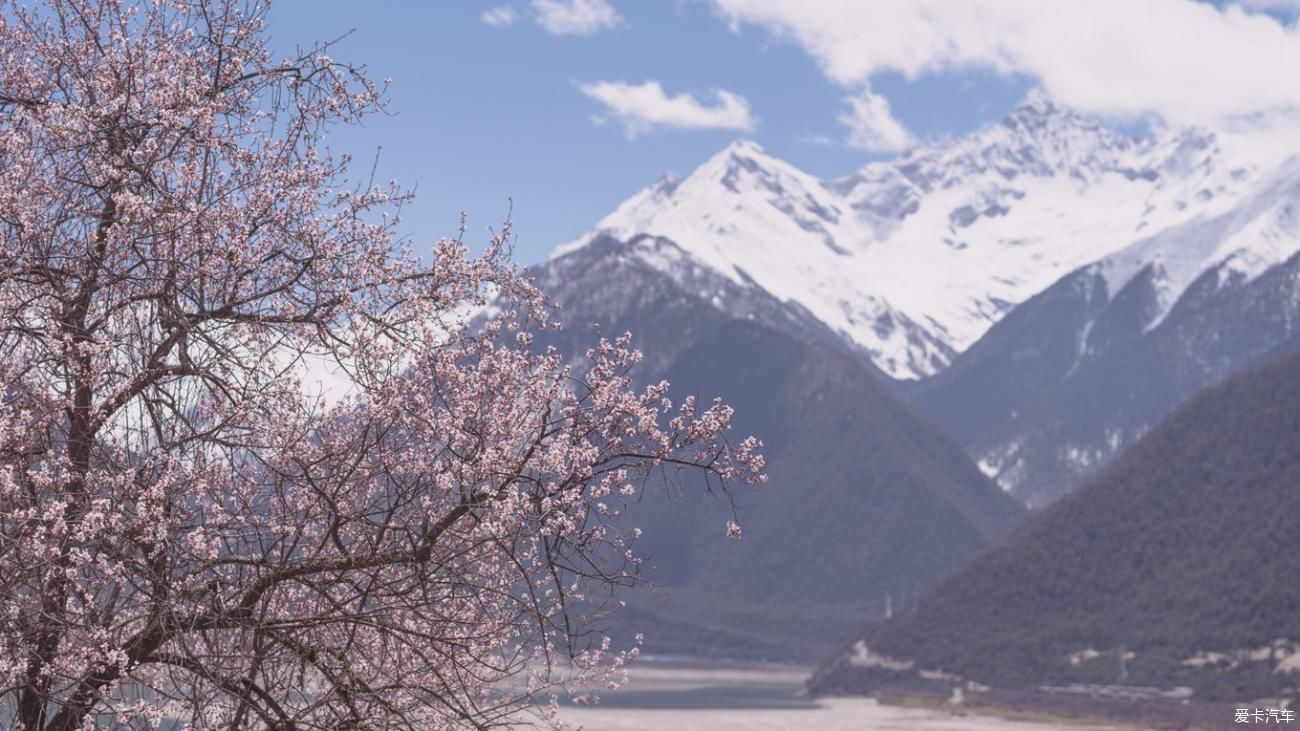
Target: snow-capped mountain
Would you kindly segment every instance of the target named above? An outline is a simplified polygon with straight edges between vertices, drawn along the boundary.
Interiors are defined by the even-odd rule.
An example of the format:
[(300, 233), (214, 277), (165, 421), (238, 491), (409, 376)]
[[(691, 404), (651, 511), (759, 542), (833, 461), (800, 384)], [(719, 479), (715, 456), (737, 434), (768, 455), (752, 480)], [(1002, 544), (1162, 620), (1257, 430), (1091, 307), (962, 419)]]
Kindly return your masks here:
[[(735, 142), (682, 180), (663, 180), (630, 198), (583, 237), (558, 249), (547, 270), (584, 269), (607, 257), (636, 262), (640, 271), (660, 273), (721, 317), (751, 319), (848, 347), (897, 380), (910, 405), (958, 440), (992, 477), (1031, 505), (1050, 502), (1090, 477), (1182, 401), (1225, 376), (1300, 346), (1300, 144), (1291, 135), (1160, 128), (1138, 136), (1061, 107), (1035, 91), (1001, 122), (965, 138), (915, 149), (894, 160), (873, 163), (840, 180), (822, 181), (767, 154), (753, 142)], [(629, 293), (603, 295), (608, 310)]]
[[(803, 309), (865, 353), (884, 372), (898, 379), (918, 379), (940, 372), (1015, 307), (1070, 272), (1124, 250), (1135, 242), (1195, 221), (1225, 217), (1268, 182), (1280, 147), (1253, 137), (1197, 130), (1160, 130), (1144, 136), (1129, 135), (1057, 105), (1036, 90), (998, 124), (959, 140), (917, 148), (895, 160), (873, 163), (841, 180), (823, 181), (765, 153), (753, 141), (734, 142), (682, 180), (663, 179), (628, 199), (584, 236), (555, 250), (560, 258), (604, 236), (626, 241), (644, 235), (672, 240), (681, 256), (657, 256), (659, 249), (642, 247), (639, 255), (656, 268), (668, 272), (685, 263), (713, 270), (737, 286), (756, 288)], [(1255, 256), (1255, 240), (1243, 241), (1242, 267)], [(1127, 270), (1116, 260), (1115, 277)], [(1277, 259), (1265, 251), (1260, 262)]]
[[(789, 641), (806, 646), (840, 642), (846, 631), (835, 619), (884, 613), (892, 601), (926, 587), (986, 547), (1019, 520), (1019, 502), (1043, 506), (1081, 483), (1195, 392), (1240, 370), (1300, 346), (1300, 161), (1277, 153), (1300, 144), (1203, 130), (1158, 130), (1140, 137), (1126, 134), (1032, 94), (1003, 121), (966, 138), (924, 147), (832, 182), (818, 179), (744, 141), (731, 144), (682, 180), (664, 179), (634, 195), (583, 236), (531, 271), (567, 328), (539, 336), (538, 344), (576, 355), (590, 346), (593, 322), (607, 333), (630, 331), (646, 355), (640, 378), (671, 381), (675, 398), (722, 396), (736, 407), (737, 428), (765, 439), (771, 481), (743, 507), (747, 535), (804, 536), (809, 540), (747, 541), (739, 552), (695, 537), (697, 526), (673, 512), (640, 515), (660, 584), (679, 592), (642, 609), (659, 652), (706, 651), (710, 643), (767, 657), (794, 656)], [(852, 545), (855, 550), (827, 555), (827, 545)], [(817, 627), (791, 641), (790, 626)]]
[(1032, 504), (1048, 503), (1086, 480), (1187, 398), (1233, 373), (1300, 348), (1300, 157), (1292, 157), (1258, 180), (1231, 208), (1216, 214), (1204, 213), (1154, 234), (1067, 275), (993, 326), (977, 344), (960, 355), (948, 370), (911, 388), (910, 404), (961, 441), (991, 476)]

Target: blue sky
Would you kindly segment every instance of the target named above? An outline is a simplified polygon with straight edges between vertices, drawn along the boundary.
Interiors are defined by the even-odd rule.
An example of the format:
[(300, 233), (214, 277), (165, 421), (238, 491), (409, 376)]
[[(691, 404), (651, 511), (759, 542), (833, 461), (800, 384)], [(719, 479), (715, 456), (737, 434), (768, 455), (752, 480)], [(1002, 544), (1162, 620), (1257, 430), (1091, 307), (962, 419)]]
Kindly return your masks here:
[[(578, 236), (628, 196), (668, 170), (684, 174), (736, 137), (752, 137), (774, 154), (820, 176), (843, 176), (878, 155), (810, 139), (842, 137), (835, 120), (842, 106), (837, 90), (796, 46), (773, 42), (756, 29), (734, 34), (700, 3), (626, 2), (619, 7), (626, 24), (591, 36), (554, 36), (532, 22), (494, 29), (479, 20), (488, 6), (470, 2), (411, 3), (382, 0), (362, 4), (344, 0), (283, 0), (273, 5), (269, 31), (277, 50), (352, 31), (334, 57), (366, 64), (375, 78), (391, 77), (389, 118), (372, 118), (364, 128), (338, 131), (334, 144), (367, 160), (379, 146), (381, 175), (417, 187), (416, 203), (405, 213), (406, 231), (420, 240), (455, 233), (460, 211), (467, 213), (471, 236), (502, 220), (512, 198), (518, 260), (528, 263), (544, 259), (555, 245)], [(603, 112), (600, 104), (580, 93), (576, 84), (602, 79), (659, 80), (670, 93), (728, 89), (746, 96), (758, 121), (753, 132), (663, 129), (628, 138), (618, 123), (594, 124), (590, 118)], [(880, 85), (890, 93), (897, 115), (922, 136), (958, 134), (1001, 116), (1031, 83), (977, 72), (907, 82), (896, 75)]]
[[(273, 47), (287, 54), (294, 46), (349, 33), (332, 56), (368, 66), (374, 78), (391, 77), (389, 117), (371, 119), (364, 128), (339, 130), (330, 143), (367, 161), (378, 147), (380, 175), (416, 188), (416, 201), (405, 215), (403, 232), (420, 241), (455, 233), (460, 211), (466, 212), (472, 242), (505, 217), (512, 198), (517, 258), (526, 264), (544, 259), (555, 245), (578, 236), (622, 200), (667, 170), (685, 174), (732, 139), (745, 136), (811, 173), (828, 178), (846, 174), (868, 161), (892, 155), (901, 142), (854, 145), (842, 119), (857, 98), (868, 101), (867, 132), (905, 134), (907, 143), (959, 135), (999, 119), (1031, 86), (1047, 80), (1050, 92), (1120, 115), (1146, 112), (1121, 95), (1106, 96), (1107, 85), (1080, 82), (1014, 42), (989, 50), (963, 37), (961, 17), (928, 51), (925, 41), (888, 54), (890, 37), (872, 39), (875, 16), (802, 13), (799, 3), (768, 0), (554, 0), (401, 2), (394, 0), (276, 0), (268, 23)], [(656, 81), (669, 97), (688, 93), (704, 107), (718, 103), (711, 90), (722, 89), (746, 102), (748, 129), (680, 129), (666, 124), (631, 134), (613, 111), (583, 92), (583, 85), (604, 81), (635, 85)], [(1189, 23), (1218, 23), (1229, 33), (1291, 44), (1295, 4), (1285, 0), (1251, 0), (1272, 15), (1226, 16), (1223, 6), (1208, 15), (1183, 12), (1191, 0), (1150, 0), (1160, 12), (1189, 15)], [(572, 4), (607, 7), (617, 19), (594, 28), (547, 28), (541, 10)], [(1170, 97), (1165, 106), (1173, 112), (1217, 113)], [(512, 23), (484, 23), (484, 13), (497, 8)], [(865, 36), (839, 35), (840, 29), (855, 22)], [(859, 47), (883, 48), (875, 57), (857, 58)], [(826, 11), (833, 3), (803, 0)], [(1281, 29), (1262, 28), (1261, 19)]]

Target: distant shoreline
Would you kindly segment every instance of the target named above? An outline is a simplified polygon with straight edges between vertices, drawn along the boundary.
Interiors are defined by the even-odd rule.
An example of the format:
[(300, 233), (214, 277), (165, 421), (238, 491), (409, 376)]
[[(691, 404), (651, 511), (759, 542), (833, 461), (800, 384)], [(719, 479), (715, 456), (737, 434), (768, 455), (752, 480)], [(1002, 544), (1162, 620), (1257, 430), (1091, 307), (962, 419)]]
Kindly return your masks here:
[[(1090, 696), (1069, 696), (1032, 690), (991, 689), (981, 692), (963, 694), (961, 704), (954, 704), (949, 701), (950, 696), (932, 689), (889, 687), (880, 690), (871, 696), (883, 704), (967, 713), (1012, 720), (1079, 726), (1107, 725), (1133, 729), (1175, 729), (1188, 731), (1215, 728), (1231, 723), (1232, 711), (1227, 705), (1161, 700), (1134, 702), (1111, 700)], [(862, 697), (858, 696), (822, 696), (827, 697)]]

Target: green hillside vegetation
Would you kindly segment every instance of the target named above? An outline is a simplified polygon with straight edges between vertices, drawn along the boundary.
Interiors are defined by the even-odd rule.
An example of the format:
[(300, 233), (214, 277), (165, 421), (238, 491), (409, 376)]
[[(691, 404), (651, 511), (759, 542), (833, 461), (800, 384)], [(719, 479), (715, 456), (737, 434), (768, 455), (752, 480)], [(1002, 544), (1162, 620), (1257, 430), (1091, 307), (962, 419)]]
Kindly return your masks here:
[[(1147, 435), (1099, 477), (1041, 513), (1003, 543), (923, 595), (916, 606), (891, 621), (870, 626), (863, 638), (874, 654), (915, 661), (917, 668), (939, 669), (997, 687), (1033, 687), (1041, 684), (1088, 683), (1192, 687), (1201, 700), (1255, 698), (1295, 692), (1300, 672), (1275, 672), (1279, 657), (1191, 666), (1183, 661), (1206, 652), (1228, 653), (1300, 640), (1300, 359), (1293, 357), (1238, 376), (1195, 397)], [(820, 692), (864, 692), (891, 680), (881, 669), (859, 667), (842, 655), (817, 674), (812, 687)], [(1100, 655), (1071, 664), (1066, 657), (1090, 648)], [(1134, 653), (1121, 671), (1120, 651)]]

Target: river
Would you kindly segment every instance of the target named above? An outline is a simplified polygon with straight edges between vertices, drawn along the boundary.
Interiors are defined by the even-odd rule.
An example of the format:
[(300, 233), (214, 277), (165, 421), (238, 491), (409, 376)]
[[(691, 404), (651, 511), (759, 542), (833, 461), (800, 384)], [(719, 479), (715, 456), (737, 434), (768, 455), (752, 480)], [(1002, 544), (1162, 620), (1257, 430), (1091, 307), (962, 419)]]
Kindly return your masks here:
[(776, 665), (709, 665), (640, 661), (633, 669), (628, 687), (604, 694), (598, 707), (565, 707), (562, 718), (589, 731), (1053, 731), (1120, 731), (1115, 727), (1047, 724), (1040, 722), (1023, 722), (976, 715), (959, 715), (947, 711), (886, 706), (864, 698), (807, 699), (800, 693), (810, 668)]

